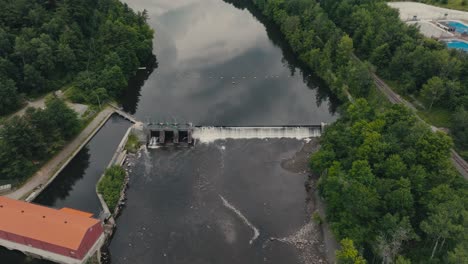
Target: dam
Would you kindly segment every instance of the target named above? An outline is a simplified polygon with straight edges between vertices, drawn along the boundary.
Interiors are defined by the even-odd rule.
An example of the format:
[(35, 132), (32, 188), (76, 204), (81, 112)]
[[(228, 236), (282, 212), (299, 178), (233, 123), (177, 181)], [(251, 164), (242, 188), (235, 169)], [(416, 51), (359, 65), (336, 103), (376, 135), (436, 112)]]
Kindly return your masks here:
[(181, 124), (157, 123), (158, 124), (148, 123), (145, 129), (148, 148), (153, 148), (164, 145), (184, 145), (189, 146), (193, 145), (197, 142), (202, 143), (209, 143), (216, 140), (233, 139), (257, 139), (282, 138), (303, 139), (320, 137), (324, 130), (327, 124), (322, 122), (320, 125), (296, 125), (274, 126), (195, 126), (191, 123)]

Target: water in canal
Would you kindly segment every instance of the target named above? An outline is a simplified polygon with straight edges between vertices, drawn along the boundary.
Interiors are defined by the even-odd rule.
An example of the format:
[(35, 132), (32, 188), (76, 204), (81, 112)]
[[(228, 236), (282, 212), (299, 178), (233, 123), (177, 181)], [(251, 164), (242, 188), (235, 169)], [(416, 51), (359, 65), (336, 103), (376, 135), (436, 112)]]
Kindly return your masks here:
[[(114, 114), (91, 140), (64, 169), (52, 184), (47, 187), (33, 202), (57, 208), (69, 207), (93, 213), (95, 216), (99, 216), (101, 210), (99, 201), (96, 195), (94, 187), (111, 159), (115, 150), (129, 127), (131, 123)], [(50, 263), (52, 262), (36, 260), (25, 256), (19, 252), (12, 252), (0, 247), (0, 263), (11, 264), (21, 264), (26, 263), (35, 264)]]
[[(304, 186), (307, 177), (305, 156), (296, 154), (315, 146), (315, 142), (293, 139), (230, 139), (195, 145), (191, 148), (162, 148), (142, 152), (134, 157), (127, 206), (118, 220), (118, 228), (110, 246), (112, 263), (188, 263), (314, 263), (324, 259), (320, 230), (309, 221), (315, 204)], [(140, 73), (131, 83), (121, 102), (125, 110), (142, 120), (192, 122), (197, 125), (266, 125), (317, 124), (336, 120), (334, 100), (329, 98), (327, 88), (314, 79), (313, 73), (303, 70), (283, 41), (279, 32), (249, 6), (235, 5), (221, 0), (131, 0), (128, 5), (137, 10), (148, 10), (150, 24), (156, 31), (154, 45), (158, 63), (155, 69)], [(105, 168), (129, 124), (114, 117), (78, 155), (57, 180), (35, 202), (56, 207), (68, 206), (95, 213), (100, 210), (94, 191), (96, 181)], [(0, 256), (5, 263), (30, 263), (21, 255), (0, 250)]]

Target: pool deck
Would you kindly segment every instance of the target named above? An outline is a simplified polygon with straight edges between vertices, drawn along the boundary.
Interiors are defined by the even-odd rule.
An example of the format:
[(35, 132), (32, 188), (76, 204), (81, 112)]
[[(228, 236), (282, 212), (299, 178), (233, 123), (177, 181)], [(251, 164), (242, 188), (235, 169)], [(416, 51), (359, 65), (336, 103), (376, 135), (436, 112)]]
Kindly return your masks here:
[[(468, 21), (468, 12), (461, 11), (438, 7), (416, 2), (389, 2), (388, 5), (393, 8), (398, 9), (400, 13), (400, 19), (404, 21), (408, 21), (412, 20), (414, 16), (417, 16), (418, 20), (425, 20), (429, 21), (434, 20), (455, 20)], [(444, 15), (447, 14), (447, 16)]]
[(432, 38), (438, 38), (436, 39), (443, 38), (455, 38), (455, 36), (452, 32), (448, 32), (439, 27), (434, 23), (430, 21), (408, 21), (407, 24), (411, 25), (415, 25), (419, 27), (420, 31), (424, 36)]
[[(458, 41), (468, 43), (468, 36), (457, 32), (449, 32), (443, 28), (447, 25), (440, 24), (446, 22), (457, 22), (466, 25), (468, 28), (468, 12), (443, 8), (415, 2), (389, 2), (388, 5), (393, 8), (397, 9), (401, 20), (409, 25), (416, 25), (424, 36), (437, 39), (445, 42)], [(414, 20), (415, 16), (417, 20)]]

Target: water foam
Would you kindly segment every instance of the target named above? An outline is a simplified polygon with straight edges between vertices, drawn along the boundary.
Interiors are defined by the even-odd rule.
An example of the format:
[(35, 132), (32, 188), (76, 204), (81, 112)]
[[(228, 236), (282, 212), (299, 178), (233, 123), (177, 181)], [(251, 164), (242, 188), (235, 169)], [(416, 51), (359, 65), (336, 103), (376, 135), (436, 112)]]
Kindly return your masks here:
[(304, 139), (321, 136), (321, 131), (320, 127), (198, 127), (194, 129), (193, 138), (202, 143), (208, 143), (223, 139), (256, 139), (279, 138), (283, 138)]
[(254, 234), (250, 241), (249, 240), (249, 244), (252, 244), (259, 236), (259, 230), (254, 226), (250, 222), (241, 212), (226, 200), (223, 196), (219, 195), (222, 201), (224, 206), (232, 211), (248, 226), (253, 230)]

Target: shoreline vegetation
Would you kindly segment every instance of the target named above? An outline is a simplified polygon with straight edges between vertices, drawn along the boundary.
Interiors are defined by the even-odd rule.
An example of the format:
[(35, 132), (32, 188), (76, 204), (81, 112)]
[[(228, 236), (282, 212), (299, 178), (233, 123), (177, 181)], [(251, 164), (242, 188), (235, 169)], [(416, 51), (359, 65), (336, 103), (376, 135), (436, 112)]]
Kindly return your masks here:
[(114, 165), (105, 170), (102, 180), (98, 184), (98, 191), (102, 196), (108, 207), (111, 213), (113, 213), (117, 207), (119, 200), (121, 197), (121, 193), (123, 189), (126, 175), (126, 171), (122, 167), (117, 165)]
[(133, 133), (130, 133), (128, 137), (128, 139), (125, 146), (125, 150), (126, 150), (131, 153), (136, 153), (139, 149), (141, 145), (139, 140), (137, 136)]
[[(134, 76), (139, 67), (155, 59), (152, 53), (154, 31), (147, 24), (147, 11), (135, 12), (125, 4), (117, 0), (79, 1), (31, 1), (0, 1), (0, 98), (0, 117), (14, 112), (23, 105), (22, 98), (32, 98), (65, 87), (66, 98), (72, 102), (91, 105), (91, 108), (102, 108), (106, 102), (119, 96), (127, 86), (129, 79)], [(20, 184), (25, 181), (42, 165), (62, 149), (90, 120), (79, 120), (75, 112), (66, 106), (63, 100), (55, 98), (49, 100), (44, 109), (27, 108), (25, 116), (5, 118), (0, 127), (0, 182)]]
[[(425, 108), (442, 107), (450, 110), (454, 116), (451, 131), (459, 148), (467, 149), (468, 118), (464, 109), (468, 104), (468, 91), (463, 84), (468, 82), (468, 73), (463, 65), (468, 65), (468, 54), (453, 50), (447, 50), (444, 45), (421, 36), (415, 28), (406, 26), (399, 20), (397, 12), (386, 5), (384, 1), (343, 1), (328, 0), (319, 2), (302, 0), (241, 0), (229, 2), (253, 5), (278, 26), (292, 49), (301, 60), (329, 85), (331, 91), (343, 101), (354, 98), (352, 103), (346, 103), (341, 109), (342, 117), (327, 129), (321, 140), (322, 149), (311, 157), (312, 170), (322, 175), (319, 184), (320, 193), (327, 203), (327, 220), (338, 239), (342, 240), (343, 250), (337, 253), (338, 263), (365, 263), (360, 254), (370, 262), (379, 260), (383, 263), (463, 263), (467, 257), (463, 249), (468, 247), (466, 222), (468, 218), (467, 183), (454, 169), (450, 162), (450, 149), (453, 145), (451, 138), (441, 132), (433, 133), (429, 127), (417, 121), (413, 112), (403, 106), (384, 103), (379, 99), (370, 72), (375, 70), (389, 80), (403, 80), (396, 83), (404, 95), (414, 95), (422, 100)], [(371, 61), (362, 63), (351, 58), (354, 54)]]
[(0, 180), (7, 182), (18, 184), (25, 181), (37, 170), (64, 147), (68, 141), (75, 137), (84, 127), (84, 121), (80, 120), (75, 112), (66, 105), (64, 101), (52, 96), (46, 100), (46, 105), (44, 109), (39, 109), (29, 108), (23, 116), (19, 117), (14, 117), (4, 123), (0, 130)]

